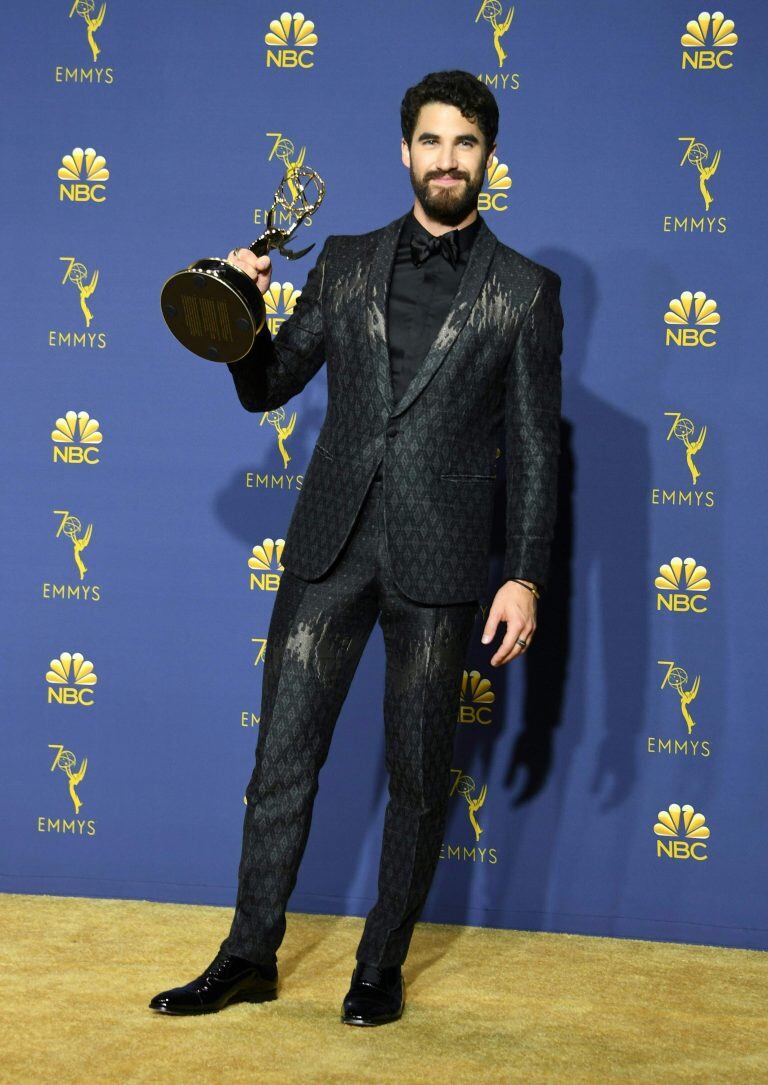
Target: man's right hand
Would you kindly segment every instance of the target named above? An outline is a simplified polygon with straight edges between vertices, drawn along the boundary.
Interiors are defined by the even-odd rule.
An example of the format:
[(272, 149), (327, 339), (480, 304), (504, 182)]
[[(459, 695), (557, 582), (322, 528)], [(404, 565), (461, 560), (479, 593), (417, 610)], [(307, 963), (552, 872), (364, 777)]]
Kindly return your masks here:
[(236, 256), (233, 249), (227, 254), (226, 261), (239, 268), (247, 274), (256, 284), (263, 295), (269, 288), (271, 280), (272, 266), (270, 256), (266, 254), (258, 257), (246, 247), (241, 247)]

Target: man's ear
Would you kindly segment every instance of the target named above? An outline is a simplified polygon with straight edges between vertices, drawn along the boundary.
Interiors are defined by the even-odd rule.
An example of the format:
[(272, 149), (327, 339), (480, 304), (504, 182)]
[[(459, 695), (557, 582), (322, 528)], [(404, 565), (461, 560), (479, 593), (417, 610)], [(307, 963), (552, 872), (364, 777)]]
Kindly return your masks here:
[(486, 169), (490, 167), (491, 159), (494, 155), (496, 150), (496, 143), (494, 143), (491, 148), (486, 158)]
[(401, 137), (401, 155), (404, 166), (410, 166), (410, 152), (409, 147), (404, 138)]

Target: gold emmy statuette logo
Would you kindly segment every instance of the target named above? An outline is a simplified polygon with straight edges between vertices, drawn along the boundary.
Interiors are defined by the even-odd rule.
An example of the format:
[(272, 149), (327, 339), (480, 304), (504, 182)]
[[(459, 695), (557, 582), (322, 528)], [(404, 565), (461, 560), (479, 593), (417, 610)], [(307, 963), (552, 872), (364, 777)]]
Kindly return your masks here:
[(292, 457), (285, 446), (285, 440), (294, 432), (297, 414), (293, 409), (287, 421), (285, 408), (281, 407), (264, 412), (260, 417), (259, 425), (266, 423), (272, 426), (275, 432), (278, 447), (282, 460), (284, 471)]
[(707, 432), (707, 425), (701, 426), (698, 433), (694, 437), (695, 425), (691, 420), (678, 412), (665, 412), (665, 416), (670, 416), (674, 419), (667, 433), (666, 440), (677, 439), (683, 444), (685, 459), (691, 478), (692, 484), (696, 486), (701, 475), (694, 459), (705, 443)]
[(55, 537), (63, 535), (70, 539), (73, 549), (73, 556), (80, 575), (80, 580), (84, 579), (87, 568), (81, 556), (82, 551), (86, 549), (90, 542), (92, 534), (92, 524), (89, 525), (81, 536), (82, 526), (81, 521), (66, 510), (54, 510), (54, 515), (58, 515), (62, 518)]
[(700, 674), (695, 678), (688, 688), (689, 676), (683, 668), (669, 661), (657, 661), (662, 665), (667, 665), (667, 670), (660, 688), (667, 686), (677, 692), (679, 700), (680, 710), (686, 725), (688, 736), (692, 733), (696, 723), (689, 712), (688, 707), (698, 696), (700, 685)]
[(65, 154), (62, 158), (62, 164), (58, 170), (58, 176), (61, 182), (59, 186), (59, 201), (66, 199), (72, 202), (102, 202), (106, 199), (104, 182), (109, 178), (109, 171), (106, 167), (106, 159), (101, 155), (97, 155), (95, 149), (75, 147), (71, 154)]
[(701, 347), (710, 348), (716, 346), (716, 333), (714, 329), (720, 322), (721, 317), (717, 310), (717, 302), (702, 291), (683, 291), (679, 298), (672, 298), (669, 303), (669, 308), (664, 317), (666, 328), (665, 344), (668, 348), (672, 344), (682, 347)]
[(94, 702), (92, 691), (98, 680), (92, 662), (85, 659), (82, 653), (62, 652), (59, 657), (52, 659), (45, 677), (48, 684), (47, 697), (47, 704), (56, 703), (62, 705), (76, 705), (91, 706)]
[(672, 420), (666, 432), (666, 442), (677, 440), (681, 444), (693, 488), (684, 489), (676, 487), (652, 486), (650, 493), (651, 504), (668, 506), (673, 505), (682, 508), (714, 508), (716, 503), (716, 492), (711, 489), (701, 489), (698, 485), (701, 475), (696, 458), (708, 437), (708, 427), (702, 424), (696, 433), (695, 423), (679, 411), (665, 411), (664, 416)]
[(697, 70), (711, 70), (715, 68), (726, 70), (732, 68), (733, 47), (738, 43), (738, 37), (734, 30), (735, 24), (733, 20), (726, 18), (720, 10), (713, 13), (702, 11), (697, 18), (688, 22), (680, 41), (683, 48), (681, 67)]
[(468, 672), (464, 669), (462, 678), (459, 715), (459, 723), (479, 723), (483, 725), (488, 725), (492, 723), (491, 707), (495, 699), (490, 680), (482, 677), (479, 671), (475, 670)]
[(478, 210), (483, 211), (493, 210), (502, 212), (507, 210), (506, 199), (512, 183), (507, 166), (501, 162), (494, 154), (490, 166), (486, 169), (488, 191), (481, 191), (478, 195)]
[(499, 68), (502, 68), (508, 54), (502, 49), (501, 38), (509, 31), (514, 15), (514, 4), (509, 10), (503, 21), (499, 21), (502, 13), (502, 4), (497, 0), (483, 0), (475, 18), (476, 24), (481, 17), (491, 25), (493, 36), (493, 44), (499, 63)]
[(97, 287), (99, 276), (99, 270), (94, 271), (89, 282), (85, 282), (88, 275), (87, 267), (81, 262), (76, 261), (74, 257), (59, 257), (68, 265), (61, 283), (70, 282), (77, 288), (78, 292), (80, 308), (84, 316), (86, 327), (90, 326), (93, 316), (86, 300), (91, 297)]
[(58, 768), (65, 773), (68, 779), (68, 789), (76, 815), (83, 803), (75, 790), (85, 776), (87, 767), (87, 757), (83, 759), (79, 767), (75, 769), (77, 760), (73, 752), (65, 749), (61, 744), (48, 744), (49, 747), (57, 751), (51, 766), (52, 773)]
[(664, 233), (681, 233), (722, 234), (727, 232), (727, 218), (723, 215), (709, 215), (709, 209), (714, 199), (707, 184), (717, 172), (721, 159), (721, 152), (719, 148), (710, 158), (710, 151), (705, 144), (694, 137), (685, 136), (676, 138), (684, 144), (684, 153), (678, 167), (683, 167), (686, 163), (697, 170), (699, 191), (704, 203), (704, 213), (698, 217), (691, 215), (664, 214), (662, 220), (662, 229)]
[(278, 19), (271, 20), (268, 31), (265, 35), (264, 41), (268, 47), (265, 66), (283, 68), (313, 68), (314, 58), (313, 47), (317, 45), (319, 39), (314, 31), (315, 24), (307, 19), (299, 12), (295, 13), (283, 12)]
[(680, 164), (681, 168), (686, 162), (696, 167), (699, 177), (698, 186), (703, 199), (706, 212), (714, 200), (707, 185), (707, 181), (711, 179), (718, 169), (721, 157), (721, 152), (719, 148), (709, 162), (709, 151), (704, 143), (696, 141), (695, 137), (678, 137), (678, 140), (688, 144)]
[(694, 859), (698, 861), (704, 861), (708, 858), (704, 841), (710, 838), (710, 830), (705, 824), (705, 817), (700, 813), (695, 813), (693, 806), (673, 804), (658, 813), (658, 820), (653, 828), (657, 841), (657, 857), (664, 857), (676, 859)]
[(91, 49), (94, 64), (101, 50), (95, 40), (94, 34), (101, 27), (105, 15), (106, 3), (102, 2), (97, 15), (93, 14), (95, 6), (94, 0), (75, 0), (69, 13), (70, 18), (76, 14), (84, 20), (88, 42)]
[[(280, 561), (285, 541), (281, 538), (274, 540), (270, 538), (265, 538), (262, 543), (254, 546), (251, 555), (248, 560), (248, 566), (252, 571), (249, 578), (249, 584), (250, 590), (257, 588), (264, 590), (276, 591), (280, 582), (280, 573), (284, 570)], [(276, 563), (273, 567), (273, 558)]]
[(495, 865), (498, 861), (498, 851), (486, 843), (481, 847), (478, 843), (485, 829), (478, 823), (476, 815), (485, 802), (487, 795), (487, 785), (483, 785), (478, 793), (476, 784), (472, 777), (466, 774), (460, 769), (451, 769), (451, 774), (455, 779), (448, 796), (461, 795), (466, 803), (467, 815), (474, 833), (474, 840), (471, 847), (464, 842), (454, 843), (444, 840), (441, 844), (439, 859), (450, 861), (480, 862), (484, 864)]
[(54, 443), (52, 454), (53, 462), (94, 465), (100, 463), (97, 446), (102, 442), (103, 436), (99, 428), (99, 422), (84, 411), (69, 410), (64, 417), (57, 418), (55, 427), (51, 432), (51, 438)]
[(691, 682), (686, 670), (674, 661), (657, 660), (658, 665), (666, 669), (660, 688), (675, 690), (680, 710), (686, 729), (685, 738), (651, 736), (647, 738), (646, 749), (649, 754), (666, 754), (672, 756), (681, 755), (706, 759), (711, 756), (711, 743), (706, 739), (692, 738), (696, 724), (688, 707), (697, 699), (702, 676), (698, 675)]
[(676, 613), (687, 612), (706, 613), (707, 592), (711, 587), (706, 568), (697, 564), (694, 558), (688, 556), (684, 561), (677, 556), (659, 567), (659, 575), (655, 578), (654, 585), (660, 590), (657, 594), (657, 610), (665, 609)]
[(460, 770), (450, 770), (457, 775), (450, 794), (458, 793), (466, 799), (468, 817), (475, 833), (475, 838), (478, 842), (484, 830), (479, 824), (476, 818), (476, 813), (484, 804), (487, 794), (487, 785), (484, 784), (479, 793), (475, 795), (476, 784), (472, 777), (466, 775)]

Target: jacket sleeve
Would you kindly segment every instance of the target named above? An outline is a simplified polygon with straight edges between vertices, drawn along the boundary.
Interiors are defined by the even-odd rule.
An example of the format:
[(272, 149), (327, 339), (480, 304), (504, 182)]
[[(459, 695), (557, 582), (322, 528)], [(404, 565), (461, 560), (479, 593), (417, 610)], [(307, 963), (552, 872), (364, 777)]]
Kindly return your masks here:
[(325, 267), (329, 247), (330, 235), (323, 246), (289, 317), (282, 322), (273, 339), (266, 320), (250, 351), (241, 359), (227, 365), (234, 381), (236, 391), (243, 408), (252, 412), (271, 410), (281, 406), (301, 391), (325, 360), (322, 311), (323, 290)]
[(508, 365), (505, 390), (506, 534), (503, 579), (523, 578), (546, 588), (557, 507), (561, 412), (561, 364), (563, 317), (559, 297), (561, 281), (557, 274), (548, 270), (523, 318)]

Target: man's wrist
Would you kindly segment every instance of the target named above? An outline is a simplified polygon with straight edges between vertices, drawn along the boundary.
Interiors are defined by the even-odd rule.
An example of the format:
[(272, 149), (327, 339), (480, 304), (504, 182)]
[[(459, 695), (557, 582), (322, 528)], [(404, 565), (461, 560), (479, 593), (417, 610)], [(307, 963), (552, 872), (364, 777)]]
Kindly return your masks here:
[(529, 590), (538, 598), (540, 593), (540, 587), (536, 582), (528, 580), (524, 578), (508, 578), (506, 583), (519, 583), (525, 586)]

